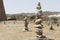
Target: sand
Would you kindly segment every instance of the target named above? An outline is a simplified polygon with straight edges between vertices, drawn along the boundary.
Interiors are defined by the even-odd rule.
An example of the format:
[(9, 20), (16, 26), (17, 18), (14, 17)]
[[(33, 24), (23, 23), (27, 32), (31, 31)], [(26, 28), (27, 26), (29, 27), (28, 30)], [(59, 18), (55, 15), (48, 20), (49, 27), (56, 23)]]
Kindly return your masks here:
[[(24, 21), (5, 21), (5, 25), (4, 22), (0, 22), (0, 40), (34, 40), (36, 37), (36, 32), (35, 34), (36, 29), (34, 25), (35, 25), (34, 22), (30, 22), (28, 28), (29, 26), (29, 31), (25, 31), (24, 28)], [(57, 24), (53, 24), (54, 30), (50, 30), (49, 28), (50, 28), (48, 24), (48, 22), (44, 22), (42, 23), (44, 27), (43, 30), (43, 34), (48, 38), (50, 38), (56, 40), (60, 40), (60, 25), (59, 27), (57, 26), (55, 25)]]

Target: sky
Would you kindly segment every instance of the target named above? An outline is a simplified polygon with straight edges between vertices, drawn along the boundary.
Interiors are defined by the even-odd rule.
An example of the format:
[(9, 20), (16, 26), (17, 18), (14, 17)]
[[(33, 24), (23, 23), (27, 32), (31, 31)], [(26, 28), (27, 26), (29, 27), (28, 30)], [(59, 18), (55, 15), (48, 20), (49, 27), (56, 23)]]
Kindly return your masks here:
[(38, 2), (40, 2), (41, 3), (42, 11), (53, 11), (60, 12), (60, 0), (3, 0), (4, 4), (4, 6), (6, 14), (10, 14), (23, 13), (29, 13), (36, 12), (36, 7)]

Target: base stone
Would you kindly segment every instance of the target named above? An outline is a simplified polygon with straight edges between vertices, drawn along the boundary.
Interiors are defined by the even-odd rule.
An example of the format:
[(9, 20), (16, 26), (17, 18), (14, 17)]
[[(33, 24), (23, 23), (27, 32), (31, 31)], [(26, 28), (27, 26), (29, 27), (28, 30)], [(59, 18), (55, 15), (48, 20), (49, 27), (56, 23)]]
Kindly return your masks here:
[(42, 38), (37, 38), (33, 39), (30, 40), (54, 40), (54, 39)]
[(29, 40), (55, 40), (53, 39), (47, 38), (47, 37), (43, 35), (41, 37), (37, 37)]

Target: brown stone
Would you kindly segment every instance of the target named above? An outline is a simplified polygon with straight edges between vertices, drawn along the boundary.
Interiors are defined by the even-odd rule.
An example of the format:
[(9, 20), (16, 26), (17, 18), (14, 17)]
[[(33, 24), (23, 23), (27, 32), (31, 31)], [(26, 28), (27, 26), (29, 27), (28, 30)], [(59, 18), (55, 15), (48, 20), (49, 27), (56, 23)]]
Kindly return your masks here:
[(5, 12), (4, 5), (3, 4), (3, 0), (0, 0), (0, 21), (8, 20), (7, 19)]

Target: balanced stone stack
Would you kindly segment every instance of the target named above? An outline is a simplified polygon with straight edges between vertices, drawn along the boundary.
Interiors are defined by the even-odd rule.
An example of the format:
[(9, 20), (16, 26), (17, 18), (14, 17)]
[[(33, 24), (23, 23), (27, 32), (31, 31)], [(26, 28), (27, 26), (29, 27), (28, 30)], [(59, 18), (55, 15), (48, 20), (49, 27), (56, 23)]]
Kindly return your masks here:
[(38, 11), (36, 16), (35, 25), (36, 23), (35, 27), (37, 28), (36, 32), (37, 36), (36, 35), (37, 39), (38, 40), (44, 40), (46, 39), (43, 39), (47, 37), (43, 36), (43, 32), (42, 28), (43, 30), (42, 19), (42, 12), (40, 2), (38, 2), (37, 9)]
[(28, 26), (28, 19), (26, 15), (24, 19), (25, 23), (24, 22), (25, 26), (24, 24), (25, 27), (25, 31), (29, 31)]

